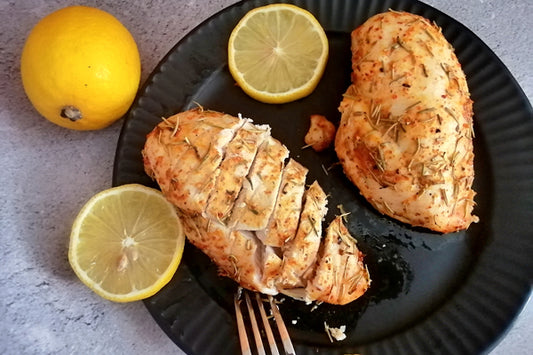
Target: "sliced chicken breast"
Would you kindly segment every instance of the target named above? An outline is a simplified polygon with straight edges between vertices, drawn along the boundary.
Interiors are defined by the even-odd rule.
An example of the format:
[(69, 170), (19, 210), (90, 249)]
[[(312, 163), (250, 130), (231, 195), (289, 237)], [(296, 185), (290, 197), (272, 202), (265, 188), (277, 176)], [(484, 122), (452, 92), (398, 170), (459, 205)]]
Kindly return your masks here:
[[(349, 282), (341, 291), (330, 288), (335, 294), (328, 296), (326, 291), (315, 291), (323, 286), (319, 249), (322, 243), (322, 223), (327, 210), (327, 196), (316, 181), (307, 188), (305, 184), (307, 169), (292, 159), (284, 164), (289, 152), (285, 146), (270, 136), (270, 127), (253, 125), (250, 120), (236, 118), (197, 109), (178, 114), (163, 121), (148, 135), (143, 154), (146, 172), (156, 180), (165, 196), (177, 207), (188, 240), (207, 255), (218, 266), (219, 274), (231, 278), (247, 289), (273, 295), (280, 292), (303, 300), (318, 299), (337, 303), (356, 299), (361, 293), (353, 292), (352, 282), (358, 277), (359, 269), (351, 266), (338, 266)], [(315, 289), (309, 285), (312, 281), (318, 285)], [(307, 286), (312, 295), (307, 294)]]

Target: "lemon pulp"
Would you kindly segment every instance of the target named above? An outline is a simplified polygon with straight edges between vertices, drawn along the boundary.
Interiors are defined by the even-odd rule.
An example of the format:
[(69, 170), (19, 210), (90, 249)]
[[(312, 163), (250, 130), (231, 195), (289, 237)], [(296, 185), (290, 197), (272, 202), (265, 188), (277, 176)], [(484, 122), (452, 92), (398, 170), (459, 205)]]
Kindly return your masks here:
[(252, 9), (244, 16), (232, 31), (228, 45), (228, 63), (230, 72), (237, 83), (249, 96), (260, 101), (268, 103), (283, 103), (293, 101), (309, 95), (317, 86), (324, 72), (328, 57), (329, 49), (328, 39), (321, 25), (311, 13), (301, 8), (287, 4), (274, 4)]

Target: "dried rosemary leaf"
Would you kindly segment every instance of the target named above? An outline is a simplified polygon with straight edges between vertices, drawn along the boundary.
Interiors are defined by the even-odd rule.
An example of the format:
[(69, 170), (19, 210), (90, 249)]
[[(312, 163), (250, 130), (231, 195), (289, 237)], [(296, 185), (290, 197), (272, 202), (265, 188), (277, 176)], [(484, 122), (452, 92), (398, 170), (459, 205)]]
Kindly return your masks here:
[(229, 256), (228, 254), (228, 258), (233, 267), (233, 278), (237, 280), (238, 281), (240, 277), (239, 276), (239, 269), (237, 264), (238, 260), (234, 255), (230, 254)]
[(421, 103), (421, 101), (420, 100), (408, 106), (405, 110), (406, 112), (415, 107)]
[(420, 140), (421, 139), (417, 138), (417, 146), (416, 150), (413, 155), (408, 165), (408, 169), (410, 172), (411, 168), (411, 167), (417, 154), (419, 153), (421, 146)]
[(433, 35), (425, 28), (423, 30), (428, 37), (433, 41), (435, 41), (435, 39)]
[(313, 231), (315, 235), (316, 236), (320, 237), (320, 236), (315, 226), (316, 221), (310, 216), (306, 216), (308, 217), (308, 221), (311, 225)]
[(448, 205), (448, 199), (446, 191), (444, 188), (441, 188), (440, 191), (442, 199), (446, 205), (447, 207)]
[(343, 220), (346, 224), (347, 222), (347, 216), (352, 212), (347, 212), (342, 204), (338, 204), (337, 207), (341, 213), (340, 216)]

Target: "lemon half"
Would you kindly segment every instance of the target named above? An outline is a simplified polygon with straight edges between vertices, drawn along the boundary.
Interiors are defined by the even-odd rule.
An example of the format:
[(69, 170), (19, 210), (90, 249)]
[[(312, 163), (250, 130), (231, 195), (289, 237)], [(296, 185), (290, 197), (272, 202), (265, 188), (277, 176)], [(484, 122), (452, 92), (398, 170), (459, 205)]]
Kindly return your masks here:
[(256, 8), (248, 12), (240, 21), (232, 31), (228, 45), (228, 63), (230, 72), (234, 79), (244, 92), (253, 98), (266, 103), (284, 103), (296, 100), (309, 95), (317, 86), (324, 72), (328, 57), (329, 47), (327, 36), (317, 19), (308, 11), (293, 5), (285, 4), (273, 4)]
[(102, 191), (91, 198), (84, 206), (75, 220), (72, 229), (68, 256), (70, 264), (80, 280), (97, 294), (112, 301), (125, 302), (143, 299), (154, 294), (170, 281), (180, 262), (183, 252), (185, 239), (181, 223), (172, 204), (157, 190), (136, 184), (128, 184)]

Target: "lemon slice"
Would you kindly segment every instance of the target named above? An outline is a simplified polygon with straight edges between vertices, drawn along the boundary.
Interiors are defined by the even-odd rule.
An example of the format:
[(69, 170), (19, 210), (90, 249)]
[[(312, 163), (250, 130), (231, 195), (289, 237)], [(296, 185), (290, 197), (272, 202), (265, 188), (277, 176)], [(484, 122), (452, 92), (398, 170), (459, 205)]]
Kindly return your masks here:
[(97, 294), (112, 301), (125, 302), (139, 300), (153, 295), (171, 280), (180, 262), (185, 240), (181, 223), (172, 204), (157, 190), (136, 184), (128, 184), (102, 191), (91, 198), (84, 206), (75, 220), (72, 229), (68, 256), (70, 264), (80, 280)]
[(327, 61), (329, 49), (327, 36), (320, 24), (310, 12), (296, 6), (287, 4), (274, 4), (252, 9), (244, 16), (232, 31), (228, 45), (228, 63), (230, 72), (234, 79), (244, 92), (253, 98), (266, 103), (284, 103), (296, 100), (309, 95), (317, 86), (323, 74)]

